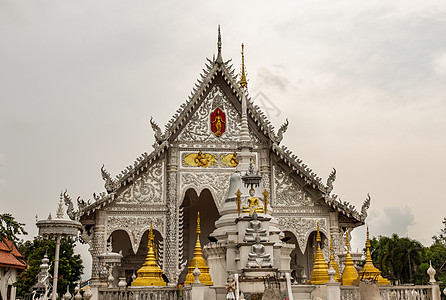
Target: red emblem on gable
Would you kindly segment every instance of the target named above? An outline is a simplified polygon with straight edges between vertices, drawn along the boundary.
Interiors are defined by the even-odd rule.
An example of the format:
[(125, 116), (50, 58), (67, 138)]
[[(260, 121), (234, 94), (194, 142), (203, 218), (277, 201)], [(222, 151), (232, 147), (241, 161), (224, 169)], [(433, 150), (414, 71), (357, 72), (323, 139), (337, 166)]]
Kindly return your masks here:
[(211, 114), (211, 120), (210, 118), (211, 124), (211, 131), (218, 137), (219, 137), (225, 132), (226, 126), (226, 118), (225, 114), (221, 109), (217, 107)]

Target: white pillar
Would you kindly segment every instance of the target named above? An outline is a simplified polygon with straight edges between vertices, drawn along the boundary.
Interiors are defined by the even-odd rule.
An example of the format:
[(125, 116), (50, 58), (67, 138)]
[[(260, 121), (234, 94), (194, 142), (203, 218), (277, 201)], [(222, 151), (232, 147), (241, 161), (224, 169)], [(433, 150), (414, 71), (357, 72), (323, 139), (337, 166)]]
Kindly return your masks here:
[(327, 294), (326, 299), (329, 300), (340, 300), (341, 298), (340, 287), (340, 283), (338, 282), (329, 282), (325, 284), (326, 286), (326, 292)]
[(58, 277), (59, 257), (60, 247), (61, 235), (59, 234), (57, 234), (56, 239), (56, 246), (55, 253), (54, 268), (53, 283), (52, 296), (52, 300), (56, 300), (57, 298), (57, 285)]
[(291, 286), (291, 277), (289, 272), (287, 272), (286, 274), (285, 272), (286, 280), (288, 296), (288, 299), (290, 300), (294, 300)]
[(234, 279), (236, 284), (236, 289), (235, 294), (236, 300), (239, 300), (240, 289), (239, 288), (239, 279), (238, 281), (239, 277), (238, 279), (239, 274), (235, 273), (234, 275)]
[(430, 283), (431, 286), (432, 298), (430, 299), (435, 300), (441, 300), (441, 296), (440, 287), (438, 282), (434, 282), (436, 283)]

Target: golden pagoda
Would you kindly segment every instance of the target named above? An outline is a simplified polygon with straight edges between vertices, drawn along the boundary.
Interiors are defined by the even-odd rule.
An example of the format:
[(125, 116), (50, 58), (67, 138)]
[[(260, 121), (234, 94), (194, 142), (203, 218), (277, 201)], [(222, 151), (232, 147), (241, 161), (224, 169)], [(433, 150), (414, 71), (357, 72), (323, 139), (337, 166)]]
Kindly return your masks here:
[(374, 266), (372, 260), (370, 252), (370, 246), (371, 248), (369, 237), (369, 229), (367, 225), (366, 254), (366, 262), (362, 270), (359, 271), (359, 275), (357, 279), (356, 279), (354, 283), (355, 285), (359, 285), (359, 281), (364, 278), (372, 278), (375, 280), (377, 280), (379, 285), (390, 285), (390, 282), (386, 279), (381, 276), (381, 271)]
[(156, 260), (155, 256), (154, 247), (153, 222), (151, 219), (151, 224), (149, 232), (148, 240), (148, 253), (145, 261), (143, 265), (137, 272), (137, 278), (130, 284), (133, 286), (166, 286), (166, 282), (162, 279), (162, 271), (159, 267)]
[(358, 277), (358, 273), (354, 265), (349, 249), (350, 247), (348, 235), (347, 231), (346, 238), (347, 255), (346, 257), (345, 266), (342, 275), (342, 285), (353, 285), (353, 283)]
[(340, 282), (341, 280), (339, 268), (337, 263), (334, 259), (334, 257), (333, 250), (334, 252), (333, 246), (332, 233), (330, 236), (330, 260), (327, 267), (330, 268), (331, 265), (336, 272), (336, 274), (334, 278), (336, 282)]
[(197, 224), (196, 232), (197, 234), (197, 241), (195, 247), (193, 258), (190, 262), (188, 269), (188, 273), (186, 277), (185, 284), (192, 284), (195, 280), (193, 273), (194, 268), (197, 266), (201, 273), (199, 277), (199, 282), (208, 285), (213, 285), (211, 277), (209, 273), (209, 268), (206, 261), (203, 256), (201, 245), (199, 237), (201, 232), (200, 225), (200, 220), (199, 213), (198, 211)]
[(316, 238), (317, 246), (317, 250), (314, 264), (311, 276), (310, 283), (311, 284), (315, 285), (319, 285), (324, 284), (330, 281), (328, 273), (327, 263), (324, 258), (320, 247), (321, 239), (319, 228), (319, 224), (317, 221), (317, 234)]

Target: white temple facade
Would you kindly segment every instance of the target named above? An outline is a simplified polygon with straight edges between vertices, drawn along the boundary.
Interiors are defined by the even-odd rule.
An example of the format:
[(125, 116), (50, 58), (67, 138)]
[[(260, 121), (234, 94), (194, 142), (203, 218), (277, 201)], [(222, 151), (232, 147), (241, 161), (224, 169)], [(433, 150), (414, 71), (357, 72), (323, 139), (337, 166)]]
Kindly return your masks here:
[[(346, 250), (343, 236), (346, 231), (364, 224), (371, 198), (365, 201), (360, 213), (348, 202), (342, 202), (331, 193), (336, 175), (335, 169), (324, 182), (308, 166), (281, 143), (288, 126), (288, 120), (276, 131), (262, 112), (249, 97), (248, 88), (240, 84), (231, 63), (222, 59), (221, 37), (219, 33), (217, 55), (213, 60), (208, 59), (204, 69), (191, 95), (180, 107), (162, 131), (152, 118), (150, 122), (155, 136), (154, 149), (145, 153), (114, 178), (102, 167), (102, 177), (105, 183), (105, 191), (95, 194), (92, 202), (77, 199), (79, 210), (75, 213), (69, 195), (64, 195), (70, 217), (79, 219), (83, 226), (82, 239), (89, 244), (92, 257), (92, 278), (100, 277), (101, 267), (98, 257), (109, 250), (115, 252), (123, 251), (121, 265), (115, 268), (114, 275), (116, 281), (124, 276), (129, 284), (132, 276), (141, 266), (147, 253), (148, 230), (152, 218), (159, 263), (171, 286), (185, 280), (188, 264), (193, 255), (196, 240), (195, 225), (198, 211), (201, 219), (201, 242), (206, 256), (217, 257), (215, 244), (230, 243), (230, 239), (236, 236), (241, 223), (236, 225), (237, 209), (236, 193), (239, 188), (241, 194), (241, 206), (247, 206), (249, 198), (258, 198), (260, 208), (265, 206), (263, 191), (267, 190), (268, 217), (262, 216), (268, 223), (268, 234), (277, 233), (277, 237), (267, 242), (272, 250), (278, 242), (295, 246), (285, 247), (290, 253), (289, 267), (297, 281), (309, 276), (312, 267), (317, 223), (319, 223), (325, 260), (329, 259), (329, 237), (333, 236), (335, 259)], [(223, 274), (216, 259), (208, 261), (215, 285), (224, 286), (227, 275), (238, 271), (236, 264), (225, 266)], [(261, 182), (254, 195), (249, 195), (249, 189), (242, 184), (240, 179), (249, 168), (250, 162), (261, 177)], [(236, 260), (239, 251), (235, 248), (232, 254)], [(244, 226), (255, 226), (246, 221)], [(247, 231), (249, 241), (251, 231)]]

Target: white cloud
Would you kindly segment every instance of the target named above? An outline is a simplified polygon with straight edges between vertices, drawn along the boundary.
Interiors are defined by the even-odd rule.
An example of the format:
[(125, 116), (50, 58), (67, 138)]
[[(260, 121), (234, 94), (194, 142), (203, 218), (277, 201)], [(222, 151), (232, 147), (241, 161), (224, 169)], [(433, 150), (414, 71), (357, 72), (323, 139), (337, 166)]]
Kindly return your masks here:
[(433, 67), (436, 74), (441, 75), (446, 75), (446, 52), (445, 52), (443, 53), (442, 53), (434, 55), (433, 60)]

